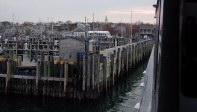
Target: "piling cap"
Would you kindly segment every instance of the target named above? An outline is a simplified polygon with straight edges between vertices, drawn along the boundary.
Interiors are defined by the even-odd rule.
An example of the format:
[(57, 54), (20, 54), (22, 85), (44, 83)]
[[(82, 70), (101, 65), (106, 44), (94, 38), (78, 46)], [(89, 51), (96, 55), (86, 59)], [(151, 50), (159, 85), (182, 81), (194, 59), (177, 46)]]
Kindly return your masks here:
[(15, 58), (12, 60), (16, 62), (18, 60)]
[(64, 61), (60, 61), (60, 64), (64, 64)]
[(7, 58), (0, 57), (0, 61), (5, 61), (6, 59)]
[(54, 61), (54, 64), (57, 64), (58, 62), (59, 61)]
[(68, 64), (73, 65), (74, 65), (74, 61), (70, 60), (68, 63)]

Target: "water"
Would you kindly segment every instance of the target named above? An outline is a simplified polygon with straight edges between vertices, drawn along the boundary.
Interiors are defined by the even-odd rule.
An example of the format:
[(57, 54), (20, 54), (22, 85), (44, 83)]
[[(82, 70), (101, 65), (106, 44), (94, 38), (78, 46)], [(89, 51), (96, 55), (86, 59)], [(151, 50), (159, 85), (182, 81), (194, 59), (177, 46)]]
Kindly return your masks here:
[(140, 85), (143, 81), (144, 76), (142, 72), (146, 69), (147, 63), (146, 61), (145, 63), (140, 66), (135, 70), (128, 75), (128, 77), (122, 79), (118, 82), (114, 88), (109, 90), (106, 94), (101, 96), (98, 100), (92, 101), (81, 101), (65, 100), (63, 101), (60, 99), (45, 98), (45, 97), (40, 98), (27, 96), (17, 96), (19, 95), (6, 96), (0, 95), (0, 112), (134, 112), (138, 111), (133, 107), (140, 101), (142, 93), (142, 88)]

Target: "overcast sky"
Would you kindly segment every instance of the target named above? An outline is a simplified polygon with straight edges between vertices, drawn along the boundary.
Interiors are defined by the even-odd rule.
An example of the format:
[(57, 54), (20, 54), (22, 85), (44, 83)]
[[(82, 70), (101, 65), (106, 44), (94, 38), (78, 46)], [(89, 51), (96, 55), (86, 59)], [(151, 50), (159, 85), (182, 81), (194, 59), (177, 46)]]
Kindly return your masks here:
[(139, 20), (144, 22), (147, 23), (155, 23), (154, 15), (155, 9), (153, 8), (153, 4), (155, 4), (157, 0), (0, 0), (0, 21), (13, 21), (13, 12), (14, 14), (15, 22), (20, 22), (29, 21), (36, 22), (40, 21), (45, 22), (52, 21), (63, 21), (70, 20), (73, 22), (83, 22), (86, 20), (83, 18), (87, 17), (88, 21), (92, 21), (93, 16), (93, 12), (95, 16), (95, 21), (103, 21), (105, 20), (105, 16), (107, 16), (109, 22), (120, 22), (122, 18), (122, 22), (130, 22), (131, 20), (131, 9), (132, 11), (132, 21), (135, 22)]

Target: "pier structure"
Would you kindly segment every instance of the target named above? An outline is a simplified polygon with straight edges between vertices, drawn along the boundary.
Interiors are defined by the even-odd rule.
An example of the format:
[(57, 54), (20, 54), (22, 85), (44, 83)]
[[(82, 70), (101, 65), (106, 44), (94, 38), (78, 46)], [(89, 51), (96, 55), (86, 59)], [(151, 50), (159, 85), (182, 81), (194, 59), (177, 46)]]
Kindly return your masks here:
[(81, 51), (77, 52), (77, 61), (75, 62), (72, 60), (59, 58), (55, 59), (50, 55), (46, 61), (44, 54), (41, 52), (41, 60), (36, 62), (36, 66), (27, 66), (28, 70), (26, 68), (23, 72), (24, 67), (21, 66), (21, 62), (20, 58), (13, 58), (10, 55), (9, 58), (0, 58), (0, 93), (10, 94), (14, 93), (15, 94), (34, 95), (39, 96), (47, 96), (67, 98), (80, 99), (94, 99), (100, 96), (104, 92), (108, 91), (109, 88), (114, 86), (114, 85), (121, 77), (126, 76), (131, 68), (134, 68), (144, 60), (149, 57), (152, 47), (154, 43), (153, 40), (144, 40), (134, 43), (129, 43), (125, 45), (117, 46), (99, 51), (94, 52), (92, 51)]

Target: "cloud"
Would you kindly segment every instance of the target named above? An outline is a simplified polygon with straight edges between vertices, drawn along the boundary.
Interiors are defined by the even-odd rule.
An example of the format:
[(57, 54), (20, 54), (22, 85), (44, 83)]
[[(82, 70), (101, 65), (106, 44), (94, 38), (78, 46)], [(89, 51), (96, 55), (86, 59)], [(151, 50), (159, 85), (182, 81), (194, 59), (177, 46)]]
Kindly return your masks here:
[[(135, 14), (139, 14), (152, 15), (156, 12), (155, 11), (153, 8), (145, 7), (139, 7), (134, 9), (133, 10), (132, 8), (132, 13)], [(106, 11), (106, 14), (113, 15), (130, 15), (131, 13), (131, 11), (128, 10), (131, 10), (131, 9), (120, 9), (118, 10), (110, 10)]]
[[(132, 18), (133, 22), (139, 21), (139, 20), (146, 23), (155, 23), (154, 14), (155, 16), (155, 9), (150, 7), (135, 7), (137, 8), (132, 8)], [(126, 8), (124, 9), (111, 9), (107, 11), (105, 11), (105, 15), (109, 17), (110, 18), (116, 18), (116, 20), (115, 19), (111, 21), (121, 21), (120, 20), (121, 17), (123, 20), (123, 22), (130, 22), (131, 16), (130, 17), (131, 13), (131, 9), (126, 9)]]

